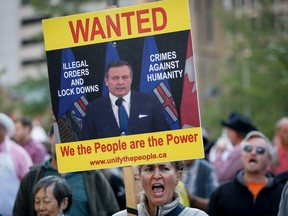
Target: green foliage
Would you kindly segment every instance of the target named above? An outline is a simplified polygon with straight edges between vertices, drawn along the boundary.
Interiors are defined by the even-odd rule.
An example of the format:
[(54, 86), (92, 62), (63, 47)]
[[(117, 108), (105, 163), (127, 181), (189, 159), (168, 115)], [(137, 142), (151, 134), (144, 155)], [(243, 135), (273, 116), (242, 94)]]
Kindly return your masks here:
[[(50, 126), (52, 118), (51, 114), (52, 112), (49, 85), (49, 81), (47, 76), (43, 75), (39, 77), (29, 77), (25, 79), (10, 90), (9, 89), (9, 94), (0, 89), (0, 101), (5, 101), (1, 99), (4, 98), (6, 102), (9, 96), (11, 102), (1, 106), (1, 110), (8, 112), (8, 111), (20, 113), (22, 115), (28, 116), (32, 117), (36, 115), (40, 115), (43, 118), (46, 128)], [(66, 15), (75, 14), (80, 12), (81, 6), (84, 3), (92, 2), (92, 0), (47, 0), (43, 1), (35, 0), (29, 0), (29, 2), (41, 16), (53, 17)], [(35, 39), (38, 41), (43, 41), (43, 34), (35, 34), (33, 38), (29, 39)], [(42, 73), (39, 68), (39, 73), (46, 74), (48, 72)], [(42, 55), (45, 55), (44, 50)], [(36, 64), (35, 67), (40, 66)]]
[(81, 7), (84, 3), (95, 2), (99, 2), (104, 0), (61, 0), (58, 1), (54, 0), (55, 1), (49, 0), (42, 1), (36, 0), (29, 0), (30, 3), (39, 11), (51, 17), (59, 16), (68, 15), (79, 13), (81, 12)]
[[(12, 112), (14, 108), (13, 103), (14, 102), (13, 99), (12, 95), (10, 93), (7, 88), (6, 89), (2, 83), (0, 83), (0, 102), (1, 100), (0, 112), (4, 113), (8, 113)], [(1, 79), (1, 75), (2, 77), (5, 73), (5, 69), (0, 68), (0, 81)]]
[(249, 116), (258, 127), (271, 138), (273, 135), (276, 121), (282, 116), (287, 115), (288, 103), (287, 97), (288, 95), (287, 87), (288, 79), (288, 57), (287, 59), (288, 50), (287, 29), (279, 28), (287, 25), (287, 20), (277, 18), (273, 11), (273, 1), (260, 1), (261, 7), (250, 12), (245, 11), (230, 11), (220, 16), (224, 28), (228, 35), (226, 43), (228, 49), (225, 58), (225, 62), (221, 67), (221, 83), (218, 84), (221, 91), (220, 101), (218, 109), (227, 114), (231, 111), (238, 111)]
[(33, 116), (37, 114), (43, 115), (47, 113), (51, 114), (51, 107), (50, 94), (48, 80), (47, 76), (40, 76), (39, 78), (29, 77), (13, 87), (12, 91), (13, 95), (17, 98), (18, 104), (21, 104), (20, 109), (21, 107), (21, 113), (25, 114), (23, 115)]

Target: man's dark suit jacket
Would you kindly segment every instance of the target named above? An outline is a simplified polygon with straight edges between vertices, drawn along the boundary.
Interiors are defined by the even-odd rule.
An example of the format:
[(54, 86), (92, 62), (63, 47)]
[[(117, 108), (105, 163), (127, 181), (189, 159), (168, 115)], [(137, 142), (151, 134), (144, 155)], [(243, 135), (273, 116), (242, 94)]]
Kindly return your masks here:
[[(169, 124), (166, 119), (161, 105), (158, 100), (155, 96), (151, 94), (147, 94), (136, 92), (131, 92), (131, 100), (130, 117), (129, 117), (126, 135), (133, 134), (137, 134), (153, 132), (161, 131), (170, 130)], [(81, 140), (93, 139), (111, 137), (120, 136), (121, 132), (119, 128), (113, 112), (110, 99), (108, 95), (97, 99), (88, 105), (86, 115), (83, 122), (82, 135)]]

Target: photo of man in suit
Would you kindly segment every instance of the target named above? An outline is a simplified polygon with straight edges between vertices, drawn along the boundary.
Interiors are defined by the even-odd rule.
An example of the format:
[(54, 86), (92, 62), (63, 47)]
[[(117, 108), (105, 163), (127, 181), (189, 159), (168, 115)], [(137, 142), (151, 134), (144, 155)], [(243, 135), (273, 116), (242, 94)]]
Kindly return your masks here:
[[(120, 60), (110, 62), (105, 71), (105, 83), (109, 91), (108, 95), (98, 98), (90, 103), (88, 105), (86, 115), (83, 122), (82, 135), (81, 139), (84, 140), (101, 138), (112, 137), (123, 135), (136, 134), (170, 130), (170, 127), (166, 119), (160, 103), (154, 94), (149, 94), (131, 91), (131, 87), (133, 76), (133, 71), (131, 66), (126, 61)], [(125, 110), (124, 114), (119, 112), (121, 109)]]

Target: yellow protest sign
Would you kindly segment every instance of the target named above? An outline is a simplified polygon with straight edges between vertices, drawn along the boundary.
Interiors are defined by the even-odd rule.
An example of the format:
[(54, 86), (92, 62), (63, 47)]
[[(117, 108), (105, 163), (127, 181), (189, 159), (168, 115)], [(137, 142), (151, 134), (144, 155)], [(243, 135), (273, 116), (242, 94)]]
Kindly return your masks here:
[[(198, 95), (188, 5), (188, 0), (166, 0), (151, 3), (73, 15), (43, 20), (43, 27), (53, 114), (55, 120), (53, 125), (59, 144), (56, 145), (57, 161), (60, 172), (100, 169), (123, 166), (198, 158), (204, 158), (198, 101)], [(124, 137), (119, 113), (120, 105), (115, 103), (119, 92), (124, 99), (124, 105), (128, 118)], [(125, 67), (132, 71), (123, 76), (116, 75), (111, 78), (111, 72), (105, 70), (115, 63), (126, 64), (116, 67)]]

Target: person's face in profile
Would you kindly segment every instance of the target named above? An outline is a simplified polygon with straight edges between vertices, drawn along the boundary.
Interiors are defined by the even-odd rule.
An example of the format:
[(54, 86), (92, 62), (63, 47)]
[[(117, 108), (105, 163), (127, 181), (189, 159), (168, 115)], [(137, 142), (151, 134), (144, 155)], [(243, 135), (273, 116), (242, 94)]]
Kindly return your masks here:
[(25, 136), (26, 137), (29, 135), (30, 131), (30, 129), (29, 128), (24, 126), (21, 122), (16, 122), (15, 125), (15, 130), (14, 137), (17, 142), (20, 143), (25, 140)]
[(43, 188), (42, 188), (37, 192), (35, 196), (34, 206), (36, 213), (37, 211), (37, 216), (43, 216), (41, 215), (50, 216), (57, 216), (62, 214), (63, 210), (67, 207), (68, 203), (68, 198), (65, 198), (60, 205), (60, 207), (53, 193), (53, 185), (46, 188), (46, 190)]
[(143, 165), (140, 172), (140, 177), (142, 184), (144, 190), (148, 199), (148, 205), (157, 206), (167, 204), (172, 202), (174, 192), (175, 188), (178, 183), (180, 179), (180, 175), (176, 171), (175, 167), (169, 162), (164, 163), (159, 163), (153, 164)]
[(114, 67), (110, 68), (108, 72), (108, 77), (105, 78), (105, 82), (108, 87), (109, 91), (110, 92), (115, 96), (119, 98), (120, 97), (122, 97), (129, 93), (129, 92), (131, 89), (132, 78), (131, 73), (128, 66), (124, 65), (125, 66)]

